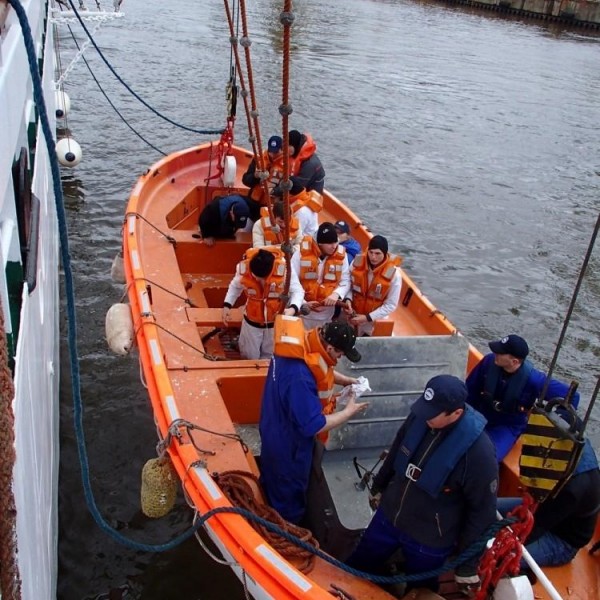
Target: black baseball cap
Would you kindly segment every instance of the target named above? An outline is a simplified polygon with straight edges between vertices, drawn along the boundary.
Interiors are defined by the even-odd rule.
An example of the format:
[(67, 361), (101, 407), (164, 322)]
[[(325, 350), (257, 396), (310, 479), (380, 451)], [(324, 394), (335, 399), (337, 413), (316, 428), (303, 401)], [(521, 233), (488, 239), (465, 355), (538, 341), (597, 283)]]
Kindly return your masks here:
[(429, 380), (426, 385), (424, 392), (412, 406), (411, 411), (418, 417), (426, 421), (434, 418), (444, 412), (452, 412), (457, 409), (464, 408), (468, 393), (467, 387), (463, 381), (457, 377), (450, 375), (438, 375)]
[(354, 329), (350, 324), (341, 322), (332, 322), (324, 325), (321, 331), (321, 335), (326, 342), (338, 350), (343, 352), (346, 357), (352, 362), (359, 362), (361, 359), (361, 355), (355, 347), (356, 339), (356, 334)]
[(499, 340), (493, 341), (488, 344), (491, 351), (496, 354), (508, 354), (514, 356), (515, 358), (523, 360), (529, 355), (529, 348), (527, 342), (521, 337), (515, 334), (511, 334), (504, 337)]

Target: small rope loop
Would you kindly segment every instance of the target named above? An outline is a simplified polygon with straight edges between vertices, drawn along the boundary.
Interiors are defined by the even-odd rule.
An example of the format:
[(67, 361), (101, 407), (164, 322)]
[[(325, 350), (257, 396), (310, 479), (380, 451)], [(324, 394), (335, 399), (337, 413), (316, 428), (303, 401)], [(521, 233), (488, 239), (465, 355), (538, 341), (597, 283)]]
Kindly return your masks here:
[(247, 36), (242, 36), (240, 40), (240, 45), (245, 49), (250, 48), (252, 44), (252, 43), (251, 39)]
[(232, 46), (236, 46), (238, 44), (238, 40), (239, 41), (237, 36), (230, 36), (229, 40)]

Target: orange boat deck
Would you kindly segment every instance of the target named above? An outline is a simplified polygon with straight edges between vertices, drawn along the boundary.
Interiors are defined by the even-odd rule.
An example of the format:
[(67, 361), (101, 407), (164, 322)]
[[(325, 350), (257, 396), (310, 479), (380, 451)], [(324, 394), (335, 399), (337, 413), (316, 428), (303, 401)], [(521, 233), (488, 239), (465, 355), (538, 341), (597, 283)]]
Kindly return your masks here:
[[(238, 261), (251, 244), (250, 233), (239, 234), (235, 240), (220, 240), (210, 248), (197, 237), (197, 219), (203, 205), (218, 194), (242, 191), (241, 177), (252, 155), (237, 148), (238, 178), (233, 188), (206, 187), (205, 178), (211, 170), (209, 145), (168, 156), (142, 176), (131, 194), (124, 230), (125, 266), (138, 346), (152, 406), (161, 436), (165, 437), (173, 423), (182, 419), (196, 427), (193, 433), (183, 433), (168, 450), (186, 491), (200, 513), (229, 503), (208, 474), (236, 470), (259, 472), (255, 459), (233, 436), (237, 425), (258, 423), (263, 382), (268, 362), (241, 360), (233, 342), (241, 320), (241, 309), (234, 310), (230, 331), (224, 331), (221, 316), (224, 297)], [(236, 560), (259, 587), (275, 598), (330, 598), (329, 590), (332, 582), (357, 598), (391, 598), (377, 586), (347, 574), (320, 560), (308, 577), (278, 563), (278, 557), (240, 516), (223, 514), (211, 519), (209, 529), (227, 554)], [(389, 333), (395, 336), (452, 335), (458, 331), (421, 293), (404, 272), (401, 304), (389, 321)], [(581, 552), (571, 566), (547, 570), (563, 598), (597, 598), (600, 581), (600, 559)], [(355, 215), (330, 194), (326, 194), (320, 221), (343, 219), (350, 223), (352, 234), (364, 247), (371, 234)], [(517, 489), (515, 454), (503, 467), (502, 495), (514, 495)], [(481, 356), (473, 347), (469, 349), (468, 370)], [(535, 586), (536, 598), (548, 597), (539, 586)]]

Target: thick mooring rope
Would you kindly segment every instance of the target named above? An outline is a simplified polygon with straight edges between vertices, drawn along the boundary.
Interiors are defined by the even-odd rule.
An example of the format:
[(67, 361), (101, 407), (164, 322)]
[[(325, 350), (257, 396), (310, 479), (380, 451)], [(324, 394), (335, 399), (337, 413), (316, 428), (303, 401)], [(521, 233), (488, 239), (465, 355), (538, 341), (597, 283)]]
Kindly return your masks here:
[[(311, 545), (318, 550), (319, 544), (310, 531), (286, 521), (276, 510), (257, 499), (248, 479), (259, 487), (258, 479), (250, 472), (234, 470), (217, 474), (215, 478), (219, 486), (233, 505), (243, 508), (276, 525), (282, 530)], [(277, 533), (267, 529), (258, 522), (251, 522), (252, 527), (280, 554), (295, 565), (299, 570), (306, 574), (313, 569), (316, 556), (294, 543), (284, 538)]]
[(15, 462), (14, 435), (14, 417), (12, 406), (14, 395), (14, 386), (10, 369), (2, 305), (0, 300), (0, 417), (2, 424), (0, 431), (0, 456), (4, 458), (0, 462), (0, 509), (2, 516), (0, 531), (0, 591), (3, 598), (9, 598), (13, 600), (21, 600), (21, 582), (18, 569), (17, 557), (16, 528), (16, 509), (13, 491), (13, 470)]

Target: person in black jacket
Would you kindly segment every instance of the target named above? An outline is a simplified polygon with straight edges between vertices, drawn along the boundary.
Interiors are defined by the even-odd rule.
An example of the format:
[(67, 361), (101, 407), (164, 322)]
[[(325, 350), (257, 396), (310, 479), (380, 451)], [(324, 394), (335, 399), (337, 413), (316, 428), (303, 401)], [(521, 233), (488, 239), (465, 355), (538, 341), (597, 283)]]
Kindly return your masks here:
[[(397, 550), (402, 550), (405, 572), (412, 574), (441, 568), (451, 553), (460, 553), (477, 541), (495, 520), (498, 468), (493, 445), (484, 430), (486, 420), (466, 403), (468, 391), (463, 381), (451, 375), (440, 375), (429, 380), (423, 394), (412, 406), (410, 415), (398, 432), (386, 460), (373, 482), (370, 503), (378, 509), (355, 550), (347, 561), (352, 567), (374, 573), (382, 572), (385, 563)], [(460, 588), (472, 590), (478, 588), (477, 564), (479, 556), (455, 570), (455, 578)], [(419, 586), (437, 589), (437, 578), (419, 582)]]
[(223, 197), (218, 197), (206, 204), (201, 213), (199, 219), (199, 227), (204, 243), (208, 246), (212, 246), (217, 238), (223, 239), (235, 237), (235, 232), (239, 229), (244, 229), (248, 223), (250, 212), (247, 199), (239, 195), (230, 195)]
[(289, 137), (291, 168), (291, 182), (301, 184), (307, 191), (314, 190), (322, 195), (324, 188), (325, 171), (320, 159), (316, 153), (317, 146), (310, 134), (306, 133), (302, 133), (297, 130), (290, 130)]
[[(525, 547), (539, 566), (557, 566), (566, 564), (573, 560), (579, 549), (588, 544), (594, 535), (597, 517), (600, 512), (600, 472), (597, 459), (590, 442), (586, 439), (582, 455), (572, 477), (554, 498), (549, 498), (540, 504), (534, 515), (534, 527), (526, 542)], [(500, 498), (498, 502), (498, 509), (504, 516), (523, 501), (519, 498)], [(528, 568), (527, 562), (522, 561), (521, 568)]]

